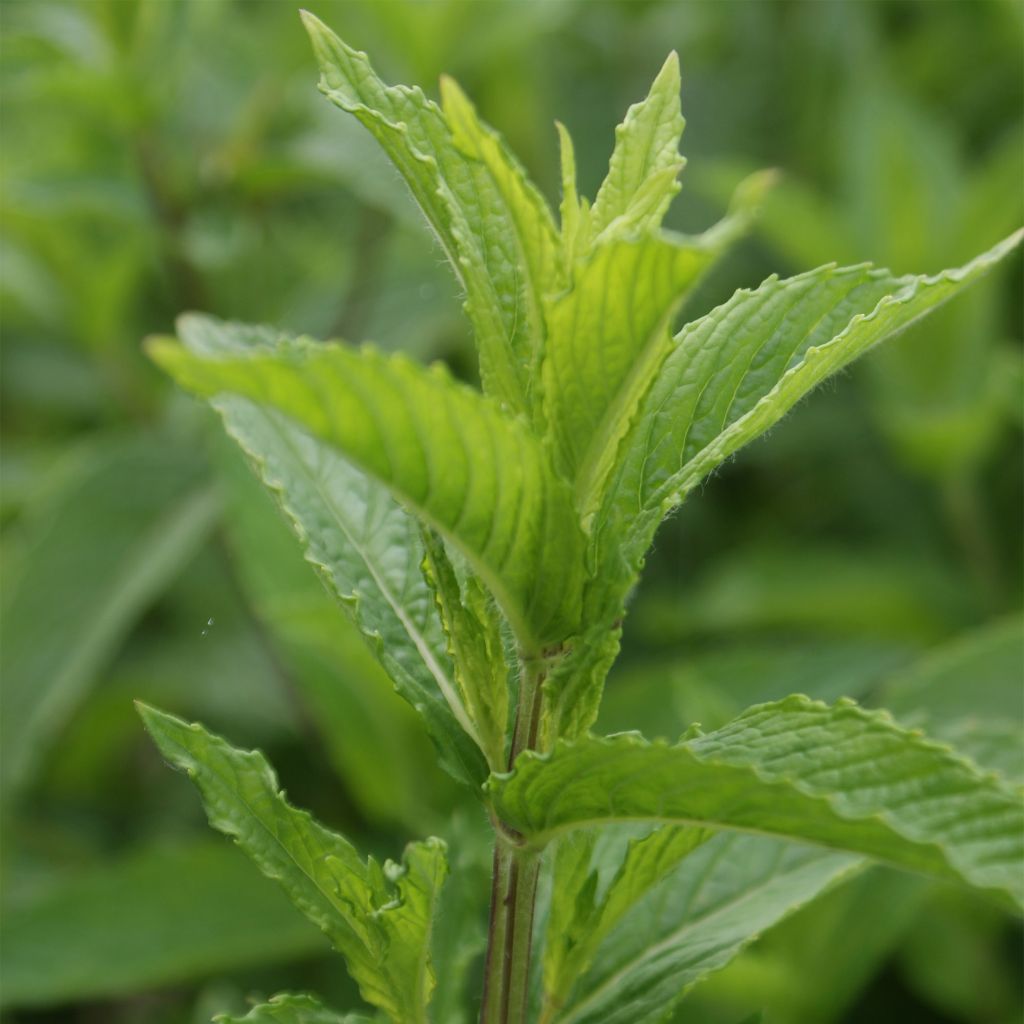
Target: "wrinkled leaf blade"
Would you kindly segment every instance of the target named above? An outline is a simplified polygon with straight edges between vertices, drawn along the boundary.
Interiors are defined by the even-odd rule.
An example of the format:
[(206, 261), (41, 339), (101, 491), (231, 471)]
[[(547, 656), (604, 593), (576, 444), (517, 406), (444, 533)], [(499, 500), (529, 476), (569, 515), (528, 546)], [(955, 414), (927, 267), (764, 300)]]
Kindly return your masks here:
[(523, 754), (510, 775), (493, 777), (487, 784), (501, 821), (539, 843), (569, 829), (617, 821), (650, 821), (752, 831), (821, 845), (873, 857), (908, 870), (956, 880), (1001, 893), (1024, 906), (1024, 798), (1019, 790), (993, 775), (987, 775), (946, 747), (900, 727), (886, 713), (866, 711), (849, 701), (830, 706), (799, 696), (749, 709), (720, 730), (673, 745), (653, 744), (632, 733), (608, 738), (592, 737), (561, 745), (550, 755)]
[(150, 351), (156, 361), (185, 387), (201, 395), (238, 394), (280, 411), (341, 452), (361, 470), (387, 486), (402, 501), (459, 548), (495, 596), (524, 646), (533, 650), (569, 635), (579, 622), (582, 585), (582, 535), (567, 486), (552, 472), (545, 450), (520, 421), (505, 416), (492, 401), (453, 380), (437, 366), (427, 371), (401, 356), (386, 357), (370, 349), (353, 350), (339, 344), (289, 338), (230, 357), (207, 357), (164, 339), (151, 339)]
[(383, 870), (372, 858), (364, 862), (350, 843), (286, 801), (270, 766), (258, 751), (241, 751), (199, 727), (144, 705), (138, 705), (143, 721), (163, 755), (175, 766), (186, 771), (199, 788), (211, 825), (234, 839), (268, 877), (277, 881), (294, 904), (325, 933), (343, 957), (365, 1000), (384, 1011), (396, 1024), (426, 1020), (426, 1007), (435, 984), (429, 956), (430, 933), (437, 896), (446, 873), (445, 845), (437, 838), (408, 845), (402, 865), (387, 864)]

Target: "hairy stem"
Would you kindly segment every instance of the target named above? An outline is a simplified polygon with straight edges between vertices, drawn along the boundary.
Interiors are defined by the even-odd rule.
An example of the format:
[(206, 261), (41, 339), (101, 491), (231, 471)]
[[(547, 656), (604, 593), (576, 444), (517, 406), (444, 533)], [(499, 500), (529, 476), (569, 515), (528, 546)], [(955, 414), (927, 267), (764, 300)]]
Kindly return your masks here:
[[(493, 865), (492, 888), (481, 1024), (525, 1024), (527, 1018), (528, 990), (534, 911), (541, 855), (535, 850), (524, 850), (517, 845), (517, 834), (495, 821), (496, 832)], [(518, 704), (508, 760), (509, 769), (523, 749), (536, 749), (541, 720), (542, 688), (547, 663), (540, 661), (523, 663)]]

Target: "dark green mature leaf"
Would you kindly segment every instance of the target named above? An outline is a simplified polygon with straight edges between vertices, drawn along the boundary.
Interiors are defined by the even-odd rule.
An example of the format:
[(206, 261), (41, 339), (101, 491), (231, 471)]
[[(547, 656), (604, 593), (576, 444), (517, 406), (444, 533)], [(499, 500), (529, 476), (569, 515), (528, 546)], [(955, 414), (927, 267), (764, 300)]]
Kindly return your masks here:
[(672, 745), (650, 743), (632, 733), (559, 745), (551, 755), (523, 754), (510, 775), (492, 777), (488, 784), (497, 816), (533, 843), (542, 843), (569, 829), (616, 821), (645, 820), (757, 831), (871, 856), (901, 867), (1007, 893), (1024, 906), (1024, 799), (1021, 792), (995, 776), (987, 776), (946, 747), (898, 727), (886, 713), (867, 711), (848, 701), (831, 706), (799, 696), (749, 709), (722, 729)]
[(467, 156), (455, 143), (444, 113), (417, 88), (385, 85), (375, 74), (365, 55), (349, 47), (313, 15), (302, 12), (321, 70), (320, 90), (337, 105), (357, 117), (373, 135), (400, 172), (441, 243), (467, 295), (466, 309), (474, 328), (484, 389), (517, 411), (527, 411), (529, 387), (527, 371), (532, 362), (541, 326), (531, 314), (530, 287), (523, 287), (517, 219), (522, 209), (510, 208), (487, 162)]
[(370, 1018), (355, 1014), (339, 1014), (326, 1008), (314, 997), (304, 994), (282, 993), (271, 998), (268, 1002), (255, 1007), (243, 1017), (220, 1015), (215, 1018), (216, 1024), (370, 1024)]
[(588, 971), (581, 977), (563, 1006), (541, 1018), (543, 1024), (652, 1024), (663, 1019), (689, 987), (729, 962), (764, 931), (824, 891), (857, 871), (862, 862), (856, 857), (758, 836), (724, 833), (696, 848), (630, 909), (599, 948)]
[(212, 839), (172, 848), (147, 847), (84, 870), (62, 874), (38, 886), (22, 886), (13, 872), (5, 884), (0, 929), (4, 960), (0, 1004), (12, 1007), (57, 1005), (88, 999), (110, 998), (265, 963), (276, 963), (329, 951), (324, 939), (236, 850)]
[(500, 603), (523, 646), (532, 651), (568, 635), (578, 626), (581, 604), (583, 539), (567, 485), (552, 472), (544, 448), (520, 421), (505, 416), (491, 400), (452, 380), (440, 366), (427, 371), (401, 356), (386, 357), (370, 349), (354, 350), (339, 344), (288, 338), (234, 357), (205, 357), (164, 339), (154, 339), (150, 346), (151, 355), (185, 387), (207, 396), (226, 392), (239, 394), (281, 411), (336, 448), (366, 473), (387, 485), (392, 492), (461, 550)]
[(383, 1011), (397, 1024), (426, 1021), (426, 1008), (435, 984), (429, 953), (431, 929), (437, 897), (447, 871), (444, 843), (437, 839), (408, 844), (401, 865), (388, 861), (382, 867), (372, 857), (363, 862), (349, 841), (318, 824), (308, 813), (292, 807), (284, 798), (273, 771), (259, 752), (238, 750), (199, 727), (140, 704), (142, 719), (165, 757), (174, 765), (185, 770), (199, 787), (212, 826), (234, 838), (267, 876), (278, 881), (294, 904), (324, 932), (344, 958), (365, 1000)]
[(16, 570), (5, 573), (0, 669), (3, 691), (3, 713), (0, 717), (0, 777), (5, 801), (23, 787), (97, 674), (140, 615), (196, 551), (214, 525), (218, 501), (203, 477), (203, 465), (185, 452), (147, 439), (113, 442), (96, 451), (60, 498), (47, 524)]
[[(474, 787), (483, 779), (487, 767), (472, 737), (472, 728), (458, 698), (453, 670), (431, 592), (421, 574), (422, 547), (417, 523), (392, 498), (385, 487), (350, 464), (329, 445), (310, 436), (282, 414), (238, 396), (222, 395), (213, 402), (229, 433), (249, 457), (264, 484), (277, 495), (308, 556), (395, 683), (396, 689), (423, 717), (447, 771)], [(275, 342), (279, 335), (271, 329), (224, 323), (205, 316), (181, 316), (178, 325), (183, 343), (199, 357), (238, 356)], [(279, 627), (284, 622), (281, 608), (275, 609)], [(275, 582), (271, 581), (262, 588), (274, 594)]]
[[(363, 538), (359, 545), (350, 544), (337, 523), (349, 524), (343, 512), (372, 508), (352, 501), (359, 484), (375, 486), (321, 443), (314, 441), (279, 415), (240, 398), (226, 398), (218, 403), (229, 434), (262, 457), (252, 472), (228, 436), (216, 447), (226, 511), (225, 532), (240, 586), (270, 645), (320, 735), (347, 792), (370, 822), (397, 823), (415, 834), (429, 829), (427, 822), (446, 794), (445, 779), (431, 769), (434, 758), (428, 735), (436, 735), (437, 758), (462, 780), (477, 786), (482, 761), (475, 745), (458, 724), (412, 640), (385, 600), (369, 636), (356, 624), (371, 625), (373, 600), (401, 594), (407, 615), (417, 606), (410, 601), (418, 583), (412, 567), (396, 558), (393, 564), (401, 571), (392, 587), (381, 591), (363, 557), (389, 536), (376, 519), (355, 534)], [(422, 717), (403, 699), (381, 661), (403, 658), (424, 677), (420, 690), (405, 689), (425, 707)], [(298, 507), (306, 512), (309, 558), (316, 549), (323, 567), (320, 579), (303, 556), (302, 542), (293, 532)], [(223, 667), (209, 669), (202, 691), (224, 691)], [(291, 481), (277, 496), (293, 518), (281, 515), (266, 480)], [(366, 595), (358, 604), (337, 599), (346, 582)], [(363, 576), (347, 577), (344, 567), (354, 559)], [(382, 556), (374, 566), (385, 577), (392, 562)], [(389, 626), (396, 632), (387, 649), (379, 638)], [(233, 716), (245, 711), (247, 704), (235, 699)], [(385, 494), (397, 517), (409, 519)], [(182, 690), (180, 663), (173, 692)], [(316, 454), (311, 463), (300, 460), (303, 451)], [(395, 679), (404, 681), (400, 668), (393, 665)], [(424, 614), (424, 625), (433, 625), (434, 617)]]
[(641, 402), (594, 528), (601, 557), (614, 563), (616, 550), (624, 556), (630, 580), (662, 517), (682, 500), (702, 479), (738, 449), (771, 427), (813, 387), (878, 343), (922, 317), (988, 271), (1018, 245), (1024, 233), (1019, 231), (963, 267), (933, 276), (897, 277), (867, 265), (840, 269), (829, 266), (782, 281), (772, 276), (754, 292), (741, 291), (708, 315), (688, 325), (676, 336), (674, 348)]

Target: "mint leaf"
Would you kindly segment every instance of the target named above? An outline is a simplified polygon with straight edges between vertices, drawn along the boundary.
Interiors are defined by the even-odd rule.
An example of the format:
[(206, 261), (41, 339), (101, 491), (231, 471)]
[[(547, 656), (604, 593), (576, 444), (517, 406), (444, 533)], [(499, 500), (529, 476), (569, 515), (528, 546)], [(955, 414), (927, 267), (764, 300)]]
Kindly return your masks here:
[[(446, 76), (441, 79), (442, 107), (456, 147), (468, 158), (485, 166), (505, 207), (506, 219), (513, 229), (517, 248), (517, 264), (526, 273), (523, 288), (533, 332), (530, 349), (534, 363), (543, 351), (545, 324), (542, 304), (545, 293), (561, 289), (565, 273), (558, 233), (547, 203), (495, 131), (480, 121), (474, 107), (453, 79)], [(536, 366), (531, 365), (526, 388), (533, 389)], [(479, 233), (484, 234), (490, 229), (484, 223), (476, 226)], [(530, 393), (531, 405), (536, 405)]]
[(780, 702), (752, 707), (721, 729), (671, 746), (647, 742), (635, 734), (586, 739), (559, 745), (551, 755), (523, 754), (511, 774), (493, 777), (487, 784), (497, 816), (532, 843), (540, 844), (569, 829), (617, 821), (649, 821), (752, 830), (867, 855), (904, 868), (1007, 893), (1024, 906), (1024, 883), (1018, 866), (1024, 853), (1024, 803), (1020, 791), (994, 776), (985, 775), (947, 747), (899, 727), (886, 713), (867, 711), (847, 701), (830, 706), (797, 695)]
[(569, 835), (559, 842), (553, 870), (552, 897), (545, 939), (543, 968), (544, 1012), (551, 1014), (564, 1004), (575, 981), (588, 970), (601, 945), (624, 916), (641, 897), (676, 869), (679, 863), (710, 837), (710, 832), (697, 828), (665, 826), (642, 838), (630, 840), (624, 853), (619, 849), (613, 850), (618, 868), (604, 892), (598, 895), (599, 876), (597, 867), (590, 867), (597, 834), (592, 831), (581, 836)]
[(895, 276), (867, 265), (847, 268), (824, 267), (783, 281), (771, 277), (754, 292), (742, 291), (706, 316), (686, 326), (674, 339), (674, 346), (639, 405), (603, 507), (593, 524), (599, 559), (615, 566), (622, 557), (629, 582), (662, 517), (680, 502), (708, 474), (742, 446), (766, 431), (817, 384), (886, 338), (903, 329), (961, 291), (1016, 248), (1024, 234), (1019, 231), (962, 267), (933, 276)]
[(282, 993), (274, 996), (266, 1003), (256, 1006), (243, 1017), (220, 1015), (214, 1018), (216, 1024), (370, 1024), (370, 1019), (361, 1015), (349, 1014), (342, 1015), (329, 1010), (313, 997), (305, 994)]
[(493, 401), (452, 380), (440, 365), (425, 370), (402, 356), (385, 356), (369, 348), (355, 350), (339, 344), (287, 338), (231, 357), (202, 355), (166, 339), (151, 339), (150, 353), (181, 385), (203, 396), (234, 392), (282, 412), (340, 452), (366, 474), (386, 485), (397, 498), (459, 548), (496, 598), (527, 651), (560, 641), (577, 628), (581, 609), (583, 539), (567, 485), (553, 474), (544, 448), (522, 423), (505, 415)]
[(484, 389), (517, 411), (528, 410), (529, 369), (535, 358), (534, 347), (541, 328), (531, 314), (531, 301), (523, 286), (517, 225), (487, 163), (469, 157), (456, 146), (443, 111), (417, 88), (385, 85), (375, 74), (365, 54), (353, 50), (313, 15), (303, 11), (302, 17), (321, 68), (320, 90), (333, 102), (359, 119), (379, 143), (403, 177), (439, 240), (467, 295), (466, 310), (473, 325)]
[[(277, 497), (312, 563), (393, 681), (397, 690), (422, 716), (446, 769), (455, 777), (475, 787), (485, 778), (486, 764), (473, 737), (473, 728), (458, 696), (454, 673), (430, 590), (421, 575), (422, 548), (418, 524), (394, 500), (385, 487), (350, 464), (329, 445), (310, 436), (281, 413), (239, 396), (221, 395), (212, 403), (223, 419), (227, 432), (247, 455), (260, 479)], [(237, 357), (274, 344), (280, 335), (271, 328), (238, 325), (195, 314), (180, 317), (177, 324), (183, 344), (198, 357)]]
[(676, 179), (685, 162), (678, 153), (678, 146), (685, 124), (680, 108), (680, 81), (678, 57), (674, 50), (668, 57), (643, 101), (630, 107), (623, 122), (616, 129), (616, 143), (607, 175), (596, 196), (589, 220), (589, 232), (593, 239), (605, 232), (612, 234), (617, 230), (644, 231), (658, 227), (672, 199), (680, 187)]
[(383, 1011), (397, 1024), (426, 1021), (426, 1007), (435, 984), (429, 956), (430, 932), (439, 891), (447, 872), (444, 843), (437, 839), (408, 844), (401, 865), (390, 861), (381, 866), (372, 857), (363, 862), (349, 841), (318, 824), (307, 812), (296, 809), (285, 800), (274, 773), (260, 752), (239, 750), (201, 728), (140, 703), (142, 720), (166, 759), (187, 772), (200, 789), (211, 825), (234, 839), (268, 877), (277, 880), (294, 904), (326, 934), (343, 957), (365, 1000)]
[(692, 851), (630, 909), (600, 946), (589, 969), (579, 978), (564, 1006), (542, 1018), (543, 1024), (649, 1024), (662, 1021), (689, 988), (712, 972), (725, 966), (760, 934), (826, 890), (856, 872), (862, 862), (849, 855), (751, 835), (721, 834)]
[(424, 574), (434, 591), (439, 614), (448, 642), (448, 651), (454, 665), (460, 697), (492, 769), (500, 770), (505, 764), (505, 740), (509, 708), (508, 668), (505, 662), (500, 622), (495, 608), (477, 578), (470, 574), (461, 583), (449, 559), (442, 540), (431, 530), (423, 534), (426, 553), (423, 564)]
[(890, 678), (876, 697), (904, 725), (922, 729), (971, 757), (984, 770), (997, 772), (1012, 782), (1024, 786), (1024, 667), (1021, 656), (1024, 646), (1024, 617), (1014, 614), (968, 632), (929, 651), (915, 663)]

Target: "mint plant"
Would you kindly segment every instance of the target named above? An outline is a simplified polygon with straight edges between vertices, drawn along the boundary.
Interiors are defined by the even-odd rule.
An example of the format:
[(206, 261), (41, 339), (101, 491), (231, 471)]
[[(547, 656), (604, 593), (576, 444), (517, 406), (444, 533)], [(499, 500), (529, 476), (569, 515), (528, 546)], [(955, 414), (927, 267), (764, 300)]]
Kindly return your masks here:
[[(660, 228), (682, 168), (678, 60), (671, 54), (649, 91), (619, 126), (607, 176), (592, 203), (578, 195), (571, 137), (560, 125), (562, 196), (558, 219), (508, 150), (453, 81), (442, 80), (440, 107), (415, 88), (384, 85), (366, 60), (311, 15), (303, 15), (318, 58), (324, 95), (365, 124), (407, 182), (458, 277), (479, 355), (482, 392), (400, 356), (189, 315), (180, 318), (178, 339), (151, 339), (149, 354), (185, 388), (208, 399), (288, 516), (316, 569), (365, 637), (402, 696), (421, 714), (444, 767), (474, 793), (493, 827), (493, 880), (480, 1012), (483, 1024), (657, 1021), (663, 1019), (691, 985), (726, 963), (764, 929), (873, 860), (976, 887), (1007, 906), (1024, 907), (1024, 802), (1019, 788), (945, 745), (847, 700), (828, 705), (799, 696), (750, 708), (713, 733), (695, 726), (676, 744), (592, 734), (606, 675), (617, 654), (628, 601), (658, 526), (718, 465), (771, 427), (820, 381), (956, 295), (1014, 249), (1021, 231), (961, 267), (933, 276), (897, 276), (871, 266), (823, 267), (787, 280), (770, 278), (674, 332), (675, 314), (716, 258), (747, 228), (769, 177), (743, 183), (725, 220), (697, 237)], [(265, 758), (148, 706), (141, 717), (165, 757), (197, 782), (212, 826), (231, 836), (331, 940), (375, 1017), (338, 1015), (307, 995), (282, 995), (250, 1012), (247, 1022), (427, 1021), (435, 989), (466, 989), (467, 962), (433, 927), (445, 915), (447, 847), (438, 837), (411, 843), (398, 862), (380, 863), (288, 802)]]

